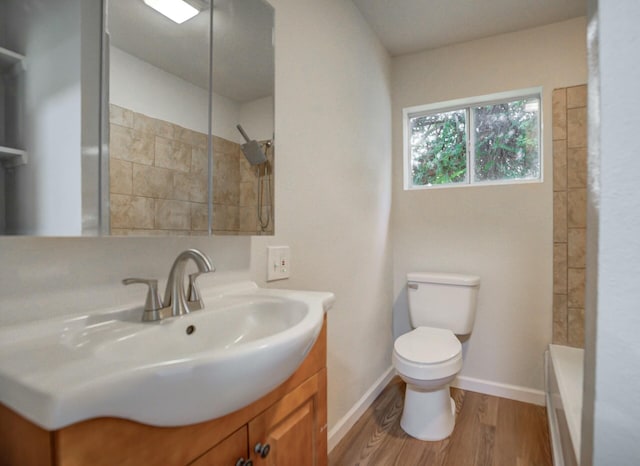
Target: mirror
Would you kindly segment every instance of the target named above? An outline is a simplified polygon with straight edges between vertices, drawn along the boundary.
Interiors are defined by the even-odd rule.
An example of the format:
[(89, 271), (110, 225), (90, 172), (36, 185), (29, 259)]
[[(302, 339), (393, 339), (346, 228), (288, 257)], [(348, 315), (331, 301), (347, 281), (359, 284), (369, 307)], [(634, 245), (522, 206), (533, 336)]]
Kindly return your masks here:
[[(109, 57), (109, 219), (111, 235), (126, 235), (269, 234), (273, 234), (273, 91), (274, 75), (272, 34), (274, 13), (272, 7), (260, 0), (214, 0), (212, 12), (209, 1), (189, 1), (200, 13), (180, 25), (149, 7), (141, 0), (108, 0)], [(209, 49), (211, 17), (213, 22), (211, 122), (209, 118)], [(209, 153), (209, 126), (211, 126), (211, 157)]]
[(97, 233), (99, 229), (99, 200), (100, 52), (102, 8), (100, 0), (1, 0), (0, 5), (0, 234), (13, 235), (72, 236)]
[[(273, 91), (274, 85), (273, 8), (262, 0), (186, 0), (201, 13), (179, 25), (148, 7), (143, 0), (4, 0), (0, 1), (0, 235), (72, 236), (101, 234), (130, 235), (273, 234)], [(251, 164), (262, 153), (269, 163)], [(102, 44), (103, 26), (111, 33)], [(101, 62), (103, 45), (109, 57)], [(111, 83), (101, 91), (100, 81)], [(237, 129), (239, 124), (249, 140)], [(212, 74), (208, 71), (213, 56)]]

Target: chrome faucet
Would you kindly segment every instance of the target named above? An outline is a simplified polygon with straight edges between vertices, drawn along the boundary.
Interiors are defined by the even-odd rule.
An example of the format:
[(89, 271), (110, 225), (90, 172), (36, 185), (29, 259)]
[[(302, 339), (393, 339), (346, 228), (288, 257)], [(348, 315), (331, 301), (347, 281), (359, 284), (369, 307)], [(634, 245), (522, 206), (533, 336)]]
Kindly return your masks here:
[[(126, 285), (137, 283), (143, 283), (149, 287), (142, 319), (144, 321), (154, 321), (161, 320), (167, 317), (184, 315), (192, 311), (202, 309), (204, 305), (199, 293), (196, 283), (196, 279), (201, 273), (214, 272), (215, 268), (208, 257), (198, 249), (189, 249), (179, 254), (172, 265), (166, 287), (164, 300), (160, 299), (157, 287), (157, 280), (151, 279), (127, 278), (121, 282)], [(185, 291), (184, 282), (185, 268), (187, 263), (191, 258), (196, 264), (198, 272), (189, 275), (189, 287), (188, 292)]]

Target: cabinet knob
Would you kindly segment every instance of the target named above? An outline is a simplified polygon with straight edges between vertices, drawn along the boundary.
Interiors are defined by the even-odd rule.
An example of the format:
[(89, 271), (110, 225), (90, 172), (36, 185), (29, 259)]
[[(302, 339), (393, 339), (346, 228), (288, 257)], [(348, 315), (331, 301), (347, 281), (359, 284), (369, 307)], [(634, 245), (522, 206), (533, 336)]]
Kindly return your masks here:
[(265, 444), (257, 443), (254, 448), (254, 451), (258, 454), (263, 458), (266, 458), (270, 451), (270, 446), (269, 444)]
[(246, 460), (245, 459), (241, 457), (242, 458), (239, 458), (235, 465), (236, 466), (253, 466), (253, 462), (250, 459)]

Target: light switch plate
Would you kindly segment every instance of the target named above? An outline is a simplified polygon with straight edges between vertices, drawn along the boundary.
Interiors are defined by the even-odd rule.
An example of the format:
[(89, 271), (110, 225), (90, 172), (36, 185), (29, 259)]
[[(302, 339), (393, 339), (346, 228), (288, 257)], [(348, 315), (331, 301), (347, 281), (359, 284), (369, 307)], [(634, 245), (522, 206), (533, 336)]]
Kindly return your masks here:
[(290, 277), (290, 250), (289, 246), (268, 246), (267, 263), (267, 281), (272, 281), (286, 279)]

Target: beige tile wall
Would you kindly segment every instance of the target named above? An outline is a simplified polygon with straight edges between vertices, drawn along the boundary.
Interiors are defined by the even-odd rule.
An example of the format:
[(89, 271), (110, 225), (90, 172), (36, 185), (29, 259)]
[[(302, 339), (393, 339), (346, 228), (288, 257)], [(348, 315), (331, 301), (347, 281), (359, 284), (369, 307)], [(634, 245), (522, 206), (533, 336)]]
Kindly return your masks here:
[[(213, 137), (214, 155), (213, 207), (213, 232), (219, 234), (273, 234), (273, 217), (264, 231), (260, 228), (257, 211), (258, 189), (258, 176), (265, 180), (264, 172), (249, 164), (242, 152), (239, 144), (215, 136)], [(267, 155), (270, 163), (273, 168), (273, 151), (269, 149)], [(271, 202), (263, 202), (263, 209), (269, 209), (273, 213)], [(272, 184), (273, 189), (273, 175), (270, 175)], [(264, 190), (266, 194), (266, 183)]]
[[(115, 105), (110, 105), (110, 170), (111, 234), (116, 235), (205, 235), (208, 228), (208, 211), (207, 207), (208, 185), (207, 135), (184, 128), (166, 121), (155, 119)], [(219, 234), (256, 234), (260, 232), (257, 220), (257, 186), (258, 174), (244, 158), (239, 144), (214, 135), (213, 232)], [(266, 233), (273, 233), (273, 223), (271, 221)]]
[(553, 94), (553, 146), (554, 224), (553, 235), (554, 243), (553, 276), (553, 343), (584, 347), (584, 305), (585, 283), (587, 153), (587, 85), (566, 88), (554, 89)]

